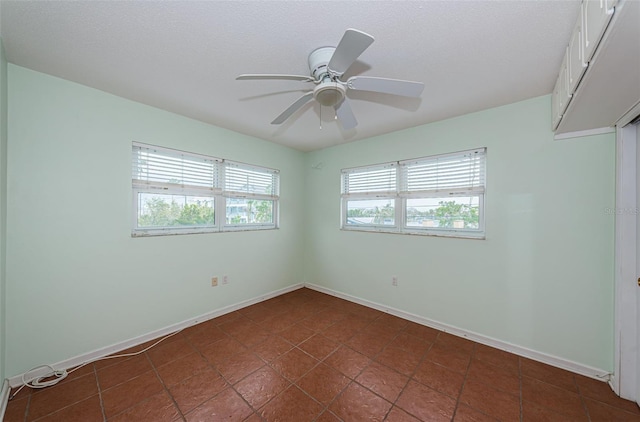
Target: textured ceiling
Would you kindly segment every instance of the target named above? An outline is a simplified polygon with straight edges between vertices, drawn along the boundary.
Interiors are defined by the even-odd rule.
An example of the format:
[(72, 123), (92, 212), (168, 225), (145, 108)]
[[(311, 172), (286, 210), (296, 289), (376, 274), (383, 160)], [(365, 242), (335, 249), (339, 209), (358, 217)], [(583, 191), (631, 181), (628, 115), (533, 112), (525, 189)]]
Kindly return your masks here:
[[(9, 62), (69, 80), (222, 127), (306, 151), (327, 147), (551, 93), (571, 30), (579, 12), (580, 0), (560, 1), (294, 1), (6, 1), (0, 1), (0, 30)], [(426, 83), (421, 99), (352, 91), (348, 94), (359, 126), (346, 132), (333, 119), (333, 109), (322, 107), (322, 130), (318, 103), (310, 103), (282, 125), (274, 126), (269, 123), (314, 84), (295, 81), (235, 81), (240, 73), (264, 73), (309, 74), (307, 55), (317, 47), (337, 44), (347, 28), (355, 28), (375, 36), (375, 41), (344, 76), (363, 75), (420, 81)]]

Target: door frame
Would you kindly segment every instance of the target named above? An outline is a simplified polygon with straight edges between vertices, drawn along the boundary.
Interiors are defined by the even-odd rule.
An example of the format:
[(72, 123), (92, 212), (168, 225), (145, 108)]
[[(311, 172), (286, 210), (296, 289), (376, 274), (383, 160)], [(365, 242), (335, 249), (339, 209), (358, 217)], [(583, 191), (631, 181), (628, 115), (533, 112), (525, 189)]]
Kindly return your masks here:
[(614, 214), (615, 220), (615, 276), (614, 359), (614, 372), (610, 380), (610, 385), (617, 394), (626, 399), (636, 401), (639, 395), (637, 378), (639, 353), (638, 347), (638, 312), (636, 279), (637, 275), (637, 233), (638, 213), (637, 182), (636, 171), (637, 167), (638, 129), (637, 125), (628, 125), (616, 129), (616, 191), (615, 210), (605, 210)]

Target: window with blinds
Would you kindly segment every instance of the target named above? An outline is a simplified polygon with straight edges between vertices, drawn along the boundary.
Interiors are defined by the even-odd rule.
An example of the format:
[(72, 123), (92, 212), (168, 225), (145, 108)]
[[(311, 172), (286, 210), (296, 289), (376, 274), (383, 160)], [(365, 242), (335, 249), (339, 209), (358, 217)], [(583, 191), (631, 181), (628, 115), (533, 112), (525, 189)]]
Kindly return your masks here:
[(230, 228), (257, 227), (275, 227), (279, 188), (279, 171), (232, 162), (225, 162), (224, 175), (225, 173), (224, 194), (227, 205), (225, 225)]
[(233, 230), (277, 229), (277, 213), (279, 182), (279, 174), (277, 170), (228, 161), (219, 158), (134, 142), (132, 148), (133, 236), (199, 233)]
[(390, 232), (484, 238), (484, 203), (485, 189), (486, 147), (472, 150), (356, 168), (342, 170), (342, 228)]
[(386, 164), (342, 170), (342, 186), (343, 228), (366, 228), (370, 229), (396, 227), (396, 211), (397, 207), (396, 200), (398, 185), (398, 170), (397, 163), (386, 163)]
[(219, 169), (221, 160), (175, 150), (134, 143), (132, 148), (133, 184), (139, 186), (156, 186), (161, 189), (178, 187), (186, 189), (219, 191)]
[(395, 193), (397, 186), (397, 163), (390, 163), (379, 166), (374, 166), (355, 169), (349, 169), (343, 170), (343, 182), (342, 191), (343, 195), (356, 195), (360, 194), (369, 195), (384, 195), (390, 193)]
[(229, 162), (225, 162), (225, 192), (241, 195), (247, 195), (268, 196), (274, 198), (278, 196), (279, 175), (278, 171), (242, 164)]
[(461, 153), (450, 154), (414, 160), (403, 161), (399, 163), (402, 174), (402, 182), (401, 193), (408, 194), (433, 194), (437, 195), (442, 192), (449, 194), (458, 193), (483, 192), (485, 181), (485, 148)]

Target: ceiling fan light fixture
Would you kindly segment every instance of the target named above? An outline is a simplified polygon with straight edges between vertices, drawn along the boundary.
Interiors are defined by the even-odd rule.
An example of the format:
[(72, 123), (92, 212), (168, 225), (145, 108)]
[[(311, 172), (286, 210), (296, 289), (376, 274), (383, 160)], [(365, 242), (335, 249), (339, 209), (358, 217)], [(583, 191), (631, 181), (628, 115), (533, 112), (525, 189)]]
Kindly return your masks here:
[(321, 105), (326, 106), (334, 106), (340, 103), (344, 99), (345, 95), (345, 88), (341, 84), (333, 82), (327, 82), (319, 85), (315, 88), (314, 93), (314, 97)]

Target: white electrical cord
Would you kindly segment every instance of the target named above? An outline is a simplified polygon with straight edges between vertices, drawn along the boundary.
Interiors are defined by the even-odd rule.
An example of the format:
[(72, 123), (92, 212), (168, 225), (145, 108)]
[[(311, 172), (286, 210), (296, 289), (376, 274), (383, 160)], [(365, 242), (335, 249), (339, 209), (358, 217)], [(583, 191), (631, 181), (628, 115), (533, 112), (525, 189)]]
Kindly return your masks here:
[[(71, 369), (67, 370), (66, 369), (58, 370), (47, 364), (35, 367), (22, 374), (22, 385), (11, 396), (9, 400), (13, 399), (25, 386), (35, 389), (50, 387), (57, 384), (73, 372), (89, 364), (97, 361), (125, 357), (132, 357), (143, 353), (154, 347), (163, 341), (183, 331), (184, 328), (167, 335), (144, 349), (137, 352), (128, 353), (117, 355), (113, 355), (102, 357), (87, 361)], [(34, 377), (27, 379), (27, 375), (32, 372), (39, 370), (47, 367), (50, 371), (44, 375)]]

